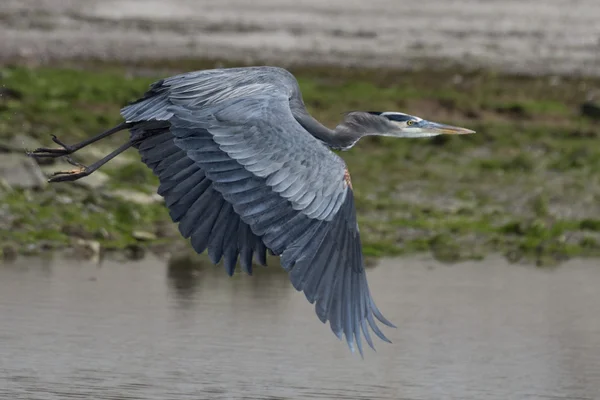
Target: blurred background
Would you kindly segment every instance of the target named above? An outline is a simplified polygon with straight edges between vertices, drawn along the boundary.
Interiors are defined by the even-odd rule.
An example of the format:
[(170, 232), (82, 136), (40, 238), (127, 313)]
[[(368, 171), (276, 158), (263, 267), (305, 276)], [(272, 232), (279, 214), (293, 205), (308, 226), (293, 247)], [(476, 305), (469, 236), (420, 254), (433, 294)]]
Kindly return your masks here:
[[(600, 2), (592, 0), (498, 1), (494, 0), (346, 1), (303, 1), (3, 0), (0, 4), (0, 350), (0, 398), (176, 398), (595, 399), (600, 398), (600, 266)], [(351, 171), (371, 290), (380, 308), (400, 329), (385, 331), (395, 344), (376, 343), (379, 353), (367, 352), (364, 361), (352, 354), (320, 323), (302, 293), (296, 293), (274, 258), (252, 278), (238, 273), (232, 278), (197, 255), (179, 235), (156, 191), (157, 180), (130, 150), (89, 177), (71, 184), (46, 184), (46, 174), (73, 167), (61, 160), (39, 164), (24, 154), (25, 150), (50, 145), (53, 133), (69, 144), (120, 123), (119, 108), (142, 95), (150, 83), (176, 73), (199, 69), (266, 64), (286, 67), (297, 77), (310, 113), (332, 128), (347, 110), (399, 111), (476, 130), (477, 135), (408, 140), (365, 138), (351, 151), (340, 153)], [(125, 139), (118, 135), (77, 153), (76, 160), (91, 164)]]

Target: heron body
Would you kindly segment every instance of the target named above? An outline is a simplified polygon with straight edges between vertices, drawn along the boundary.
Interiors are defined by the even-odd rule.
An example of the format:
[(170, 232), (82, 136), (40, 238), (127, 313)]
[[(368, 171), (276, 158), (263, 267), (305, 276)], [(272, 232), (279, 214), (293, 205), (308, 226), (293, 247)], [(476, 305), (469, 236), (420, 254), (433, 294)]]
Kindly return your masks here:
[(351, 350), (356, 345), (362, 355), (361, 335), (373, 347), (369, 329), (384, 341), (389, 341), (377, 325), (376, 320), (393, 328), (375, 305), (367, 283), (350, 177), (346, 164), (332, 149), (348, 150), (362, 137), (372, 135), (419, 137), (447, 133), (474, 133), (466, 129), (433, 123), (403, 113), (385, 112), (352, 112), (333, 130), (322, 125), (306, 111), (299, 86), (293, 75), (285, 69), (267, 66), (196, 71), (167, 78), (153, 84), (143, 97), (121, 109), (125, 123), (86, 141), (69, 147), (55, 138), (61, 149), (37, 149), (30, 154), (37, 157), (54, 157), (68, 154), (120, 130), (129, 129), (131, 135), (125, 144), (97, 163), (79, 170), (57, 173), (50, 181), (69, 181), (88, 175), (130, 146), (137, 148), (143, 161), (160, 180), (158, 193), (163, 196), (172, 220), (178, 223), (179, 231), (199, 254), (205, 251), (215, 265), (222, 260), (227, 274), (233, 275), (238, 260), (242, 270), (251, 274), (253, 258), (258, 264), (266, 265), (266, 251), (278, 256), (294, 287), (303, 292), (323, 323), (329, 322), (331, 329), (340, 339), (344, 336)]

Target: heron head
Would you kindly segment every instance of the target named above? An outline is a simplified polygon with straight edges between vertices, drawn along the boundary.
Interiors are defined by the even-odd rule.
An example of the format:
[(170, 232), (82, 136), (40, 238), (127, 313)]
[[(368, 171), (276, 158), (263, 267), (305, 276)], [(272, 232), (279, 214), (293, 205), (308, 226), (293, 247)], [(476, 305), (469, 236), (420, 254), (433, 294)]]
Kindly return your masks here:
[(369, 136), (386, 136), (408, 138), (428, 137), (446, 134), (470, 134), (475, 133), (475, 131), (464, 128), (428, 121), (418, 117), (398, 112), (371, 112), (353, 111), (346, 114), (343, 120), (335, 129), (335, 134), (326, 141), (330, 147), (342, 149), (348, 149), (354, 146), (362, 137)]
[(380, 135), (388, 136), (412, 138), (437, 136), (443, 134), (473, 134), (475, 131), (460, 127), (453, 126), (425, 120), (416, 116), (406, 114), (398, 112), (369, 112), (369, 114), (384, 118), (388, 124), (389, 130), (385, 132), (379, 132)]

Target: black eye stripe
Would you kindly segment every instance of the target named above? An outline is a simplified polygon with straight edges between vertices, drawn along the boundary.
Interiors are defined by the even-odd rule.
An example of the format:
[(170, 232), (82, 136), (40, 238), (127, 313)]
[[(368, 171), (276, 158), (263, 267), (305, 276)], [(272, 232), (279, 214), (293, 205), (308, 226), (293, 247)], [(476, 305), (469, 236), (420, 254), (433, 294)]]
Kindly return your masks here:
[(369, 114), (382, 116), (392, 121), (403, 122), (411, 121), (416, 122), (413, 116), (398, 113), (398, 114), (393, 113), (389, 114), (384, 114), (383, 112), (377, 111), (367, 111)]
[(413, 117), (407, 115), (395, 114), (389, 114), (384, 116), (390, 120), (400, 122), (405, 122), (413, 119)]

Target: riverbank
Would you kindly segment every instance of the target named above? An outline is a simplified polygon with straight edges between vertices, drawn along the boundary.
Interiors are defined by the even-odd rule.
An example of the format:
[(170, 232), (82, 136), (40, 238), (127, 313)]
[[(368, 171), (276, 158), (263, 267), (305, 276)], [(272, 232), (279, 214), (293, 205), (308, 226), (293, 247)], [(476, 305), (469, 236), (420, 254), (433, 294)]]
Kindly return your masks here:
[[(451, 262), (501, 252), (514, 261), (526, 259), (549, 265), (573, 256), (600, 256), (600, 132), (594, 103), (585, 101), (600, 88), (600, 80), (593, 78), (532, 77), (455, 69), (411, 71), (330, 67), (293, 67), (311, 114), (333, 128), (346, 110), (397, 110), (477, 130), (477, 135), (410, 140), (375, 138), (361, 141), (354, 149), (340, 154), (348, 164), (356, 194), (358, 215), (365, 252), (368, 256), (394, 255), (430, 251), (440, 260)], [(179, 71), (235, 64), (205, 60), (179, 60), (126, 64), (81, 62), (32, 67), (9, 65), (0, 66), (0, 172), (0, 242), (4, 253), (31, 253), (67, 247), (127, 251), (134, 255), (142, 249), (155, 246), (168, 247), (175, 243), (186, 248), (160, 199), (154, 194), (158, 181), (131, 150), (77, 184), (46, 184), (42, 174), (65, 168), (64, 162), (37, 166), (23, 156), (25, 149), (50, 144), (51, 133), (70, 143), (88, 137), (120, 122), (119, 107), (141, 95), (152, 81)], [(95, 161), (125, 139), (121, 134), (78, 154), (77, 160), (86, 163)]]

